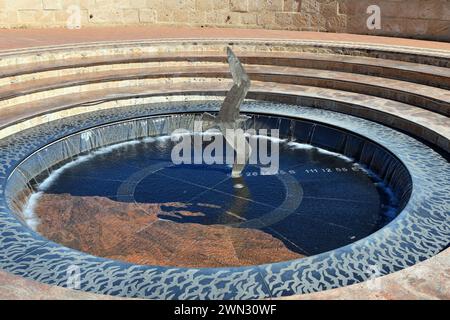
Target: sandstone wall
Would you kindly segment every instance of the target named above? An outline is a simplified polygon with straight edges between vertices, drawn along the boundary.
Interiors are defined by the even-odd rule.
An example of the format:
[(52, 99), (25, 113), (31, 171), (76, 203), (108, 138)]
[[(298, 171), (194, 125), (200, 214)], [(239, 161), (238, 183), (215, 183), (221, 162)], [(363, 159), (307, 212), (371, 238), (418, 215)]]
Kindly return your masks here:
[[(72, 26), (81, 22), (81, 27), (109, 25), (182, 25), (186, 26), (258, 28), (356, 33), (419, 38), (450, 41), (450, 0), (245, 0), (0, 0), (0, 27), (9, 28)], [(380, 9), (381, 22), (380, 29), (368, 29), (366, 20), (372, 15), (366, 11), (370, 5), (377, 5)], [(79, 12), (80, 19), (76, 20)]]

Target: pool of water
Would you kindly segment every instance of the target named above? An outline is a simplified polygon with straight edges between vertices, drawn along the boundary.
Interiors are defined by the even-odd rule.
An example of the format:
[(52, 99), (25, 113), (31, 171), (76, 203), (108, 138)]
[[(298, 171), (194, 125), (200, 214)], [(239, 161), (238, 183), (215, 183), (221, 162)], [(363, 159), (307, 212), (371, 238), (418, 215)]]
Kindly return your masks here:
[(171, 160), (171, 153), (176, 142), (168, 136), (151, 137), (106, 148), (67, 164), (49, 176), (40, 186), (40, 191), (31, 208), (38, 217), (37, 231), (49, 239), (75, 249), (99, 256), (141, 264), (196, 267), (240, 266), (275, 262), (300, 258), (332, 250), (363, 238), (380, 229), (394, 218), (399, 208), (394, 192), (374, 173), (348, 157), (297, 140), (288, 134), (279, 141), (279, 170), (277, 174), (262, 174), (260, 164), (247, 164), (241, 178), (231, 178), (230, 164), (174, 164)]

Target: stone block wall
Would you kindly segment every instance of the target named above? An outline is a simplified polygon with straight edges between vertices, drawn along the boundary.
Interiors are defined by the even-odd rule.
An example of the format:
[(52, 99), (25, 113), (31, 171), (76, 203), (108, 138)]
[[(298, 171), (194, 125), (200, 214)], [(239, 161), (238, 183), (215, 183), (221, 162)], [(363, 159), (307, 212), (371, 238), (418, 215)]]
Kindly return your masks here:
[[(0, 0), (0, 28), (63, 27), (81, 23), (81, 27), (123, 25), (172, 25), (214, 27), (255, 28), (333, 32), (382, 35), (450, 41), (450, 0)], [(371, 14), (368, 9), (372, 4), (379, 7), (381, 20), (379, 30), (367, 27), (367, 21)]]

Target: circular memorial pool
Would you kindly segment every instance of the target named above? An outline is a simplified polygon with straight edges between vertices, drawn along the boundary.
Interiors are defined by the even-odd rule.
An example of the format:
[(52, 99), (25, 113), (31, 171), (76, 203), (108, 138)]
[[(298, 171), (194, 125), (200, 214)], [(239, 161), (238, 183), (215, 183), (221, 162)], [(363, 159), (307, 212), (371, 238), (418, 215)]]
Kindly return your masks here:
[[(211, 153), (219, 163), (206, 163), (206, 150), (210, 150), (218, 132), (196, 132), (196, 124), (204, 112), (217, 112), (217, 103), (193, 103), (138, 106), (112, 112), (101, 111), (56, 121), (22, 133), (10, 143), (8, 151), (16, 160), (7, 162), (6, 204), (14, 215), (5, 216), (4, 232), (9, 240), (8, 246), (0, 248), (10, 260), (3, 262), (3, 269), (44, 282), (67, 286), (67, 270), (78, 270), (84, 280), (81, 290), (133, 297), (184, 298), (260, 298), (314, 291), (358, 282), (370, 277), (374, 267), (382, 274), (389, 273), (421, 260), (445, 247), (446, 236), (434, 214), (442, 211), (432, 209), (445, 203), (445, 177), (435, 171), (448, 172), (448, 163), (440, 155), (416, 140), (378, 124), (338, 113), (290, 105), (249, 101), (242, 106), (248, 117), (243, 127), (254, 154), (266, 161), (249, 162), (239, 178), (231, 178), (231, 165), (224, 154)], [(186, 139), (189, 152), (182, 153), (187, 163), (174, 161), (174, 150)], [(28, 251), (16, 257), (16, 244)], [(196, 150), (200, 150), (200, 162), (196, 162)], [(181, 128), (185, 129), (183, 134), (171, 134)], [(30, 147), (21, 141), (34, 141)], [(433, 239), (426, 243), (416, 239)], [(431, 184), (440, 190), (428, 188)]]
[[(243, 127), (247, 133), (245, 140), (252, 144), (252, 155), (239, 178), (231, 178), (231, 167), (222, 133), (213, 131), (193, 132), (202, 114), (177, 114), (127, 121), (91, 129), (59, 141), (31, 157), (43, 162), (55, 148), (69, 150), (84, 143), (90, 150), (80, 154), (72, 150), (73, 155), (32, 181), (35, 192), (23, 209), (26, 222), (46, 238), (71, 248), (102, 257), (140, 264), (183, 267), (231, 267), (263, 264), (303, 258), (341, 247), (366, 237), (384, 226), (395, 217), (409, 196), (411, 182), (404, 166), (384, 148), (357, 135), (331, 126), (310, 121), (259, 115), (250, 115)], [(127, 137), (128, 132), (140, 132), (143, 138), (114, 144), (118, 136)], [(181, 164), (174, 160), (177, 149), (183, 158)], [(185, 129), (185, 134), (167, 135), (180, 129)], [(98, 143), (108, 146), (95, 149)], [(216, 147), (208, 158), (207, 151)]]

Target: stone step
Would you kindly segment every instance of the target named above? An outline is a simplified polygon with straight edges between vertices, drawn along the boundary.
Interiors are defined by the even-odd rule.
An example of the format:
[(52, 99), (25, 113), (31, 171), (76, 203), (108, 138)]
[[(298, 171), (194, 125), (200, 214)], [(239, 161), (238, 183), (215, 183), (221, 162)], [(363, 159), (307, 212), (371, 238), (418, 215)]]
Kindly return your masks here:
[[(265, 100), (290, 103), (342, 112), (382, 123), (418, 137), (438, 146), (447, 152), (450, 152), (450, 119), (445, 116), (406, 104), (394, 101), (361, 94), (329, 89), (288, 84), (272, 83), (254, 81), (248, 95), (249, 99)], [(229, 80), (219, 81), (201, 82), (194, 84), (187, 78), (185, 83), (181, 82), (161, 87), (160, 82), (153, 85), (114, 88), (85, 92), (77, 94), (69, 94), (14, 106), (2, 109), (2, 117), (0, 121), (0, 137), (5, 135), (4, 131), (11, 135), (14, 131), (14, 126), (23, 123), (26, 128), (31, 125), (24, 120), (34, 119), (34, 125), (38, 124), (36, 117), (45, 115), (42, 121), (50, 121), (50, 114), (66, 109), (84, 106), (87, 112), (99, 109), (101, 104), (137, 98), (152, 97), (161, 97), (168, 100), (170, 96), (179, 95), (183, 96), (196, 95), (224, 96), (231, 84)]]
[(243, 51), (248, 52), (307, 52), (317, 54), (331, 54), (368, 57), (417, 63), (450, 68), (450, 56), (448, 47), (440, 43), (423, 42), (419, 44), (408, 41), (407, 45), (401, 45), (401, 38), (394, 42), (384, 43), (380, 42), (380, 38), (372, 38), (367, 42), (342, 41), (342, 33), (338, 39), (328, 40), (293, 38), (258, 38), (253, 37), (239, 38), (235, 34), (230, 37), (220, 36), (214, 39), (196, 38), (183, 38), (176, 37), (172, 39), (149, 39), (109, 41), (65, 44), (61, 44), (42, 47), (26, 47), (0, 51), (0, 66), (36, 62), (53, 61), (59, 59), (66, 59), (78, 57), (83, 58), (90, 56), (108, 56), (120, 54), (131, 55), (138, 53), (157, 53), (162, 52), (175, 53), (190, 51), (200, 52), (209, 51), (224, 52), (226, 46), (231, 46), (235, 52)]
[[(305, 52), (236, 52), (242, 62), (248, 65), (268, 65), (305, 68), (361, 74), (400, 80), (422, 84), (450, 90), (450, 69), (447, 68), (408, 62), (374, 58), (332, 54), (317, 54)], [(7, 66), (0, 68), (0, 78), (11, 78), (11, 82), (20, 82), (20, 76), (49, 71), (88, 67), (104, 65), (110, 65), (153, 62), (157, 63), (178, 62), (226, 63), (226, 58), (223, 52), (179, 52), (177, 53), (159, 53), (92, 57), (58, 60), (20, 65)]]
[[(317, 87), (328, 88), (376, 96), (416, 106), (450, 116), (450, 92), (446, 90), (408, 82), (363, 75), (340, 72), (300, 68), (263, 65), (247, 65), (247, 72), (252, 80), (290, 84), (296, 84)], [(8, 99), (20, 100), (25, 99), (29, 100), (27, 96), (35, 93), (70, 87), (102, 82), (119, 81), (135, 79), (177, 78), (181, 77), (230, 78), (229, 67), (224, 64), (220, 66), (196, 66), (182, 67), (176, 66), (127, 69), (87, 73), (82, 76), (75, 74), (62, 77), (55, 77), (23, 82), (6, 86), (0, 87), (0, 107), (7, 105)]]

